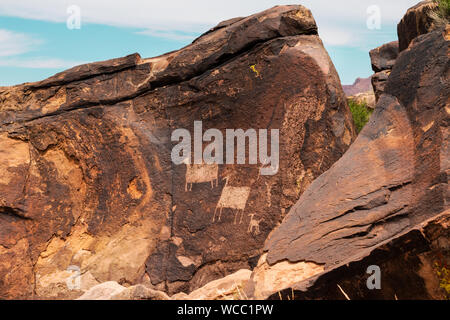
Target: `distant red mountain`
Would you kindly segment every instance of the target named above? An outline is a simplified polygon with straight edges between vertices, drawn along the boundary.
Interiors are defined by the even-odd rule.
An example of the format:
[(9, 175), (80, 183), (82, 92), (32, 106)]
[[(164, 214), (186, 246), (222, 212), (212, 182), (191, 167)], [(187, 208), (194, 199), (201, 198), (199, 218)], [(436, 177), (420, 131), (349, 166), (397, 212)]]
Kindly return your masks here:
[(369, 91), (372, 90), (371, 77), (367, 77), (369, 78), (357, 78), (354, 83), (353, 85), (343, 85), (343, 89), (345, 93), (347, 96), (351, 96), (355, 95), (359, 93), (364, 93)]

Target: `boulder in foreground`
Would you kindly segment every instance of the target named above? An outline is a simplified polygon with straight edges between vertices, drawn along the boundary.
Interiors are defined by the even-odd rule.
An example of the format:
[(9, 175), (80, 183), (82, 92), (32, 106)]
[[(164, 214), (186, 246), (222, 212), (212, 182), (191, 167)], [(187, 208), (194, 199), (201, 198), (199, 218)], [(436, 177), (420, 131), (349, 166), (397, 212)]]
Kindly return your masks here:
[[(296, 289), (299, 298), (344, 297), (337, 286), (342, 281), (349, 297), (394, 299), (395, 295), (404, 299), (443, 298), (434, 268), (436, 264), (442, 268), (450, 264), (450, 255), (448, 225), (449, 213), (448, 175), (450, 168), (449, 130), (450, 112), (449, 54), (449, 28), (419, 36), (398, 58), (373, 115), (370, 121), (344, 156), (327, 171), (312, 183), (278, 228), (273, 231), (266, 242), (265, 253), (253, 273), (250, 290), (255, 298), (267, 298), (285, 289)], [(385, 290), (371, 292), (365, 285), (365, 270), (371, 265), (378, 265), (385, 276), (382, 285)], [(351, 278), (353, 271), (357, 277)]]

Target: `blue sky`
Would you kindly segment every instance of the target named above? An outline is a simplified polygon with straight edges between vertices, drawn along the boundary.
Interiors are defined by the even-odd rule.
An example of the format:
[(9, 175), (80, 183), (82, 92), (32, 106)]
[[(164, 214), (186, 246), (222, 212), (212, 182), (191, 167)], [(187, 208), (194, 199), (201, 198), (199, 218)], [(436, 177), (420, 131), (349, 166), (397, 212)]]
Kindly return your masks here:
[[(279, 4), (290, 4), (268, 0), (230, 0), (226, 1), (206, 0), (193, 0), (189, 1), (173, 0), (158, 1), (144, 0), (111, 1), (101, 0), (1, 0), (0, 5), (0, 86), (4, 86), (41, 80), (54, 74), (78, 64), (114, 58), (137, 52), (143, 57), (150, 57), (181, 48), (191, 42), (194, 38), (219, 22), (232, 17), (249, 15)], [(345, 0), (338, 2), (331, 2), (327, 0), (307, 0), (297, 2), (311, 9), (319, 27), (319, 32), (344, 84), (350, 84), (358, 77), (366, 77), (372, 74), (368, 51), (384, 43), (397, 39), (396, 30), (397, 23), (407, 9), (419, 1), (412, 0), (376, 0), (372, 1), (360, 0)], [(67, 20), (71, 15), (67, 10), (72, 4), (80, 8), (81, 28), (70, 30), (67, 26)], [(368, 28), (367, 20), (380, 22), (380, 28)]]

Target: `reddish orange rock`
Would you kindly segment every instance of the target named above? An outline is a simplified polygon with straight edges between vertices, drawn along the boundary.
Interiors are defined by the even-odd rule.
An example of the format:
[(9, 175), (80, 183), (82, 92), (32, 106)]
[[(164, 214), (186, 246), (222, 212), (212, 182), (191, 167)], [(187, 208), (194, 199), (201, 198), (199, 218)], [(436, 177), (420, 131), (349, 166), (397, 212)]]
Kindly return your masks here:
[[(146, 283), (170, 293), (183, 291), (188, 293), (211, 281), (255, 265), (267, 236), (313, 180), (329, 168), (343, 155), (355, 137), (351, 116), (335, 69), (317, 33), (317, 27), (310, 11), (301, 6), (279, 6), (257, 14), (221, 23), (185, 48), (154, 58), (143, 59), (136, 55), (76, 67), (39, 82), (0, 89), (0, 298), (75, 298), (100, 282), (115, 281), (122, 285)], [(186, 128), (192, 133), (195, 120), (203, 121), (203, 129), (273, 129), (280, 129), (280, 172), (274, 176), (259, 176), (260, 165), (221, 165), (201, 179), (187, 179), (188, 167), (171, 162), (171, 133), (177, 128)], [(214, 213), (226, 189), (224, 177), (228, 177), (228, 187), (248, 189), (247, 197), (221, 201), (222, 219), (213, 222)], [(69, 291), (66, 281), (80, 275), (80, 287)], [(242, 223), (234, 223), (234, 217), (241, 206)]]

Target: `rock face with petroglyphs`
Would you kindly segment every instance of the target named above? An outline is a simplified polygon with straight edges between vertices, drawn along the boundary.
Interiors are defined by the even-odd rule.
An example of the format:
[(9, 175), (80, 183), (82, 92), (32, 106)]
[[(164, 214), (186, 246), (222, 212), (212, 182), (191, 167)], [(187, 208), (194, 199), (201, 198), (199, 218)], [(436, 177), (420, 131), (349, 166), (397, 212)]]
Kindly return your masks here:
[[(223, 22), (181, 50), (145, 60), (136, 54), (122, 58), (75, 67), (40, 82), (0, 88), (0, 298), (76, 298), (102, 282), (115, 281), (118, 288), (141, 284), (170, 293), (194, 291), (209, 282), (240, 270), (253, 268), (259, 259), (265, 239), (315, 178), (330, 168), (346, 151), (355, 138), (351, 116), (336, 71), (317, 33), (317, 28), (310, 11), (301, 6), (279, 6), (252, 16)], [(176, 165), (171, 161), (171, 152), (176, 143), (171, 141), (173, 130), (185, 128), (194, 136), (194, 121), (202, 121), (202, 131), (215, 128), (225, 136), (225, 129), (279, 130), (279, 165), (275, 176), (260, 175), (261, 164), (212, 164), (186, 162)]]
[[(253, 273), (249, 290), (251, 295), (258, 298), (278, 297), (279, 290), (290, 296), (293, 291), (296, 299), (346, 299), (345, 294), (351, 299), (445, 299), (447, 293), (439, 285), (448, 280), (443, 272), (450, 265), (449, 202), (448, 176), (450, 167), (449, 140), (450, 107), (449, 56), (450, 28), (442, 29), (419, 36), (398, 56), (383, 93), (369, 122), (343, 157), (312, 183), (282, 222), (270, 235), (265, 245), (265, 251)], [(365, 272), (372, 265), (382, 270), (381, 290), (369, 290), (366, 280), (370, 276)]]

